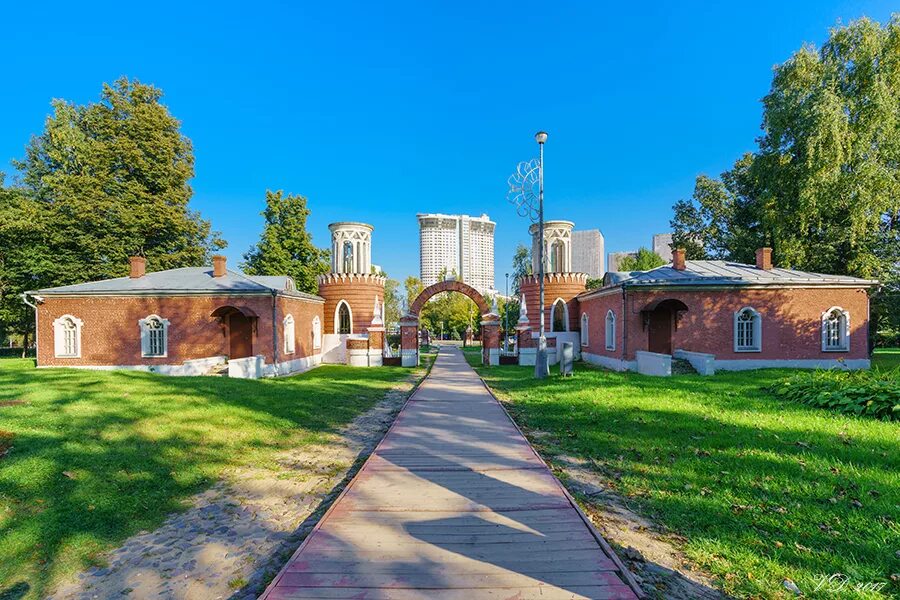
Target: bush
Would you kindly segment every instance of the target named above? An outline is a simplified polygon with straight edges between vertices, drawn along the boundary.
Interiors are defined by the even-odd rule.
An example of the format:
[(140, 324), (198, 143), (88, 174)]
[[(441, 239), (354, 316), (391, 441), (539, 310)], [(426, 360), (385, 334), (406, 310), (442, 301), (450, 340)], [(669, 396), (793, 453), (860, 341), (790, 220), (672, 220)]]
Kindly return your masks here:
[(848, 414), (871, 416), (883, 420), (900, 420), (900, 370), (891, 371), (856, 371), (818, 370), (813, 372), (799, 373), (780, 381), (766, 389), (781, 398), (799, 402), (812, 406), (829, 409)]
[[(21, 358), (23, 351), (21, 347), (0, 347), (0, 358)], [(35, 358), (35, 348), (29, 348), (26, 353), (26, 357)]]
[(876, 332), (874, 336), (874, 343), (875, 347), (881, 348), (900, 347), (900, 330), (884, 329)]

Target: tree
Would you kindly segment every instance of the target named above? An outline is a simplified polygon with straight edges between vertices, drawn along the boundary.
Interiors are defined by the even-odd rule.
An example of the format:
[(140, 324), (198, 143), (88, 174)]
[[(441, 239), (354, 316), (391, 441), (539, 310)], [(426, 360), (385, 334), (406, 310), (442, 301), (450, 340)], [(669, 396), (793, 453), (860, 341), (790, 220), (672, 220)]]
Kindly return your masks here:
[(318, 276), (329, 272), (329, 252), (315, 247), (306, 228), (307, 219), (310, 213), (305, 197), (288, 194), (286, 197), (282, 190), (275, 192), (266, 190), (266, 207), (262, 214), (266, 220), (259, 242), (246, 253), (241, 267), (248, 275), (290, 275), (294, 280), (298, 290), (313, 294), (318, 292)]
[(532, 274), (532, 267), (531, 252), (529, 248), (521, 243), (517, 245), (512, 261), (513, 283), (513, 291), (515, 295), (520, 295), (520, 284), (522, 279), (527, 276)]
[[(401, 298), (399, 289), (400, 285), (399, 281), (390, 278), (386, 278), (384, 292), (385, 326), (390, 328), (398, 324), (401, 318)], [(382, 271), (381, 276), (387, 276)]]
[(619, 271), (647, 271), (666, 264), (666, 261), (656, 253), (642, 246), (634, 256), (629, 255), (622, 258), (619, 263)]
[(129, 255), (145, 255), (152, 268), (162, 269), (205, 264), (212, 252), (226, 245), (189, 204), (192, 193), (189, 181), (194, 176), (194, 159), (191, 141), (180, 132), (180, 124), (160, 101), (163, 95), (160, 89), (123, 78), (110, 85), (104, 84), (99, 102), (79, 106), (62, 100), (53, 100), (53, 114), (47, 118), (44, 132), (30, 141), (23, 160), (14, 163), (21, 173), (22, 191), (37, 202), (41, 220), (46, 224), (46, 242), (56, 261), (46, 280), (56, 285), (127, 275)]
[(460, 337), (455, 339), (461, 339), (467, 327), (473, 327), (476, 331), (479, 327), (480, 315), (478, 307), (467, 295), (456, 292), (445, 292), (436, 295), (422, 307), (419, 316), (420, 324), (433, 332), (439, 333), (442, 329), (446, 333), (454, 333)]
[(419, 278), (413, 276), (409, 276), (404, 280), (404, 285), (406, 293), (406, 307), (408, 309), (419, 295), (424, 290), (424, 286)]
[[(783, 267), (880, 279), (888, 290), (895, 290), (900, 276), (900, 105), (900, 16), (894, 16), (885, 28), (866, 18), (832, 30), (827, 42), (820, 48), (805, 46), (776, 68), (769, 93), (763, 99), (763, 133), (756, 152), (742, 158), (718, 180), (699, 176), (692, 200), (677, 202), (673, 222), (675, 245), (686, 245), (690, 253), (751, 263), (756, 246), (772, 246), (774, 262)], [(873, 297), (873, 312), (882, 313), (887, 310), (884, 290)], [(693, 248), (686, 244), (693, 239), (699, 243)]]

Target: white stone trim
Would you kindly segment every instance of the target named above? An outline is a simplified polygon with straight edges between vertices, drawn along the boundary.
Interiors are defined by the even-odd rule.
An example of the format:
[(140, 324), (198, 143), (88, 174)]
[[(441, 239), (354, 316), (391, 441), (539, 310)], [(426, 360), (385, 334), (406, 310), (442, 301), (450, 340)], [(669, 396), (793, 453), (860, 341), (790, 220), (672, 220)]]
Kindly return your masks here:
[(401, 349), (401, 365), (404, 367), (414, 367), (418, 366), (418, 350), (412, 349)]
[[(138, 320), (140, 335), (141, 358), (166, 358), (168, 349), (168, 336), (169, 320), (162, 318), (154, 313)], [(161, 321), (163, 328), (163, 352), (160, 354), (149, 354), (149, 348), (150, 344), (149, 331), (147, 327), (148, 322), (154, 319)]]
[[(839, 306), (833, 306), (822, 313), (821, 318), (821, 349), (823, 352), (836, 353), (845, 353), (850, 351), (850, 312)], [(834, 347), (828, 346), (827, 323), (829, 315), (835, 311), (839, 311), (843, 318), (843, 331), (838, 331), (842, 341), (841, 347)]]
[[(614, 311), (609, 308), (604, 320), (604, 346), (607, 351), (616, 351), (616, 323), (617, 319)], [(611, 321), (612, 325), (610, 328), (610, 317), (612, 317)]]
[[(760, 313), (751, 306), (744, 306), (733, 314), (733, 351), (736, 353), (758, 353), (762, 351), (762, 317)], [(751, 311), (754, 316), (752, 335), (755, 343), (753, 346), (741, 347), (738, 341), (738, 330), (739, 316), (746, 311)]]
[[(54, 358), (81, 358), (82, 342), (82, 333), (83, 321), (70, 314), (65, 314), (53, 321), (54, 337)], [(75, 353), (65, 353), (64, 322), (68, 320), (75, 326)]]
[[(227, 359), (224, 355), (204, 358), (186, 360), (182, 364), (138, 365), (67, 365), (62, 368), (69, 368), (99, 371), (111, 371), (120, 370), (146, 372), (169, 376), (198, 376), (206, 374), (214, 365), (225, 364)], [(55, 365), (40, 365), (36, 368), (60, 368)]]
[(292, 314), (287, 314), (283, 319), (283, 354), (288, 355), (294, 354), (296, 349), (296, 325)]
[(589, 346), (589, 316), (587, 312), (582, 312), (580, 323), (580, 344), (583, 348)]
[(582, 354), (582, 358), (585, 362), (617, 371), (621, 371), (636, 370), (636, 365), (634, 362), (592, 353), (584, 352)]
[(338, 303), (335, 308), (334, 317), (334, 334), (340, 334), (340, 325), (339, 316), (341, 304), (347, 307), (350, 319), (350, 331), (347, 333), (353, 335), (353, 316), (352, 309), (349, 304), (345, 299), (341, 299)]
[(553, 326), (555, 319), (555, 312), (557, 304), (561, 302), (564, 309), (564, 315), (563, 320), (564, 328), (562, 332), (569, 332), (569, 319), (568, 308), (567, 304), (563, 298), (559, 297), (551, 303), (550, 318), (550, 329), (553, 333)]
[(488, 348), (488, 366), (496, 366), (500, 364), (500, 348)]
[(637, 362), (637, 371), (642, 374), (653, 376), (671, 376), (671, 366), (672, 356), (668, 354), (657, 353), (646, 351), (635, 351)]
[(321, 349), (322, 345), (322, 332), (321, 321), (318, 315), (313, 318), (312, 324), (313, 344), (313, 349)]
[(829, 369), (838, 368), (842, 370), (848, 370), (869, 369), (871, 365), (869, 359), (852, 359), (848, 360), (838, 359), (745, 359), (723, 360), (716, 359), (715, 364), (716, 370), (736, 371), (773, 368), (806, 369)]

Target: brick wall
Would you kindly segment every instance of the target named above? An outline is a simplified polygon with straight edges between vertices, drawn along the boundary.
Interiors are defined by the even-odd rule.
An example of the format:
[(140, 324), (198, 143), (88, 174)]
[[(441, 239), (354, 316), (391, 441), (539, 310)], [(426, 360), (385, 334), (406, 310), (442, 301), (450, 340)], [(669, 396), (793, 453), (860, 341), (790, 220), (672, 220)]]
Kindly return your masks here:
[(376, 295), (382, 302), (384, 298), (384, 286), (385, 278), (372, 275), (332, 274), (320, 277), (319, 284), (319, 295), (326, 299), (323, 309), (323, 333), (332, 334), (336, 333), (335, 317), (338, 304), (341, 300), (345, 300), (350, 307), (352, 319), (352, 334), (366, 334), (374, 316), (374, 306)]
[[(226, 324), (210, 314), (218, 308), (229, 306), (246, 307), (260, 317), (252, 335), (252, 354), (263, 354), (268, 362), (272, 362), (272, 297), (268, 295), (253, 296), (183, 296), (149, 297), (121, 296), (69, 297), (46, 296), (38, 311), (38, 366), (172, 365), (188, 360), (228, 354), (229, 345)], [(80, 358), (55, 358), (53, 321), (66, 313), (83, 321)], [(139, 320), (153, 314), (169, 321), (167, 356), (142, 359)], [(301, 339), (300, 334), (308, 329), (312, 311), (321, 311), (321, 303), (291, 299), (285, 302), (297, 305), (295, 330), (298, 334), (297, 353), (292, 358), (299, 358), (311, 351), (311, 340)], [(281, 339), (283, 307), (277, 325), (279, 345), (283, 343)]]
[[(578, 331), (580, 327), (579, 322), (580, 314), (577, 301), (574, 297), (585, 291), (587, 275), (579, 273), (557, 273), (545, 275), (545, 331), (549, 332), (552, 328), (551, 311), (552, 305), (558, 298), (562, 298), (566, 303), (568, 310), (569, 331)], [(527, 315), (532, 328), (536, 331), (539, 326), (539, 296), (539, 278), (535, 276), (524, 277), (520, 285), (522, 292), (525, 296)]]
[[(321, 325), (322, 336), (325, 334), (325, 322), (322, 302), (316, 302), (288, 296), (278, 296), (278, 314), (277, 329), (279, 344), (279, 361), (292, 360), (306, 357), (321, 353), (322, 348), (313, 349), (313, 320), (318, 315)], [(292, 314), (295, 324), (295, 353), (288, 355), (284, 354), (283, 331), (283, 320), (287, 314)]]
[[(641, 309), (660, 300), (677, 298), (687, 306), (672, 333), (672, 348), (714, 354), (719, 360), (832, 359), (864, 359), (868, 357), (868, 295), (864, 289), (831, 288), (812, 288), (795, 288), (697, 291), (628, 291), (625, 320), (622, 316), (622, 297), (619, 293), (582, 300), (580, 309), (588, 312), (590, 337), (589, 352), (634, 361), (635, 351), (648, 349), (648, 333), (643, 323)], [(839, 306), (850, 313), (850, 348), (848, 352), (822, 352), (821, 347), (821, 314), (833, 306)], [(734, 312), (749, 306), (761, 314), (762, 352), (733, 352)], [(617, 347), (614, 353), (605, 351), (604, 327), (606, 311), (611, 308), (617, 314)], [(627, 328), (627, 356), (622, 356), (624, 337)]]

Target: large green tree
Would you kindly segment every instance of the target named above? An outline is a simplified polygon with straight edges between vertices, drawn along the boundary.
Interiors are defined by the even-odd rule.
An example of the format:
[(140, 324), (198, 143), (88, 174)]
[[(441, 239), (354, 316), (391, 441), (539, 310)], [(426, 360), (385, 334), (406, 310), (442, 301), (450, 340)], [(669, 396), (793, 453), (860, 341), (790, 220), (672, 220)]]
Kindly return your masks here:
[(699, 176), (692, 200), (676, 202), (673, 223), (675, 245), (686, 246), (690, 257), (713, 257), (752, 262), (754, 248), (764, 245), (772, 246), (776, 265), (801, 269), (879, 279), (887, 285), (875, 299), (875, 307), (885, 307), (887, 294), (896, 293), (900, 260), (900, 48), (900, 17), (896, 16), (884, 27), (866, 18), (832, 30), (822, 47), (805, 46), (776, 68), (769, 93), (763, 99), (763, 130), (756, 153), (746, 155), (718, 180)]
[(656, 253), (642, 246), (633, 256), (629, 255), (622, 258), (619, 262), (619, 271), (647, 271), (666, 264), (666, 261)]
[(530, 249), (521, 243), (517, 245), (513, 258), (512, 263), (513, 270), (512, 274), (513, 278), (513, 292), (516, 296), (520, 294), (520, 285), (522, 278), (532, 274), (532, 262)]
[(306, 228), (307, 219), (310, 213), (305, 197), (289, 194), (285, 196), (282, 190), (275, 192), (266, 190), (266, 207), (262, 214), (266, 220), (259, 242), (246, 253), (241, 267), (248, 275), (290, 275), (294, 280), (298, 290), (313, 294), (318, 292), (318, 276), (329, 271), (329, 252), (315, 247)]
[(180, 132), (180, 123), (161, 102), (162, 92), (158, 88), (123, 78), (110, 85), (104, 84), (99, 102), (77, 105), (61, 100), (53, 100), (53, 112), (46, 120), (44, 132), (30, 141), (23, 160), (14, 163), (21, 174), (21, 190), (38, 203), (41, 217), (47, 224), (45, 242), (55, 256), (55, 268), (46, 274), (48, 282), (56, 285), (120, 276), (128, 273), (128, 255), (145, 255), (152, 270), (204, 264), (211, 252), (225, 245), (207, 222), (188, 206), (192, 191), (188, 181), (194, 176), (194, 159), (191, 141)]

